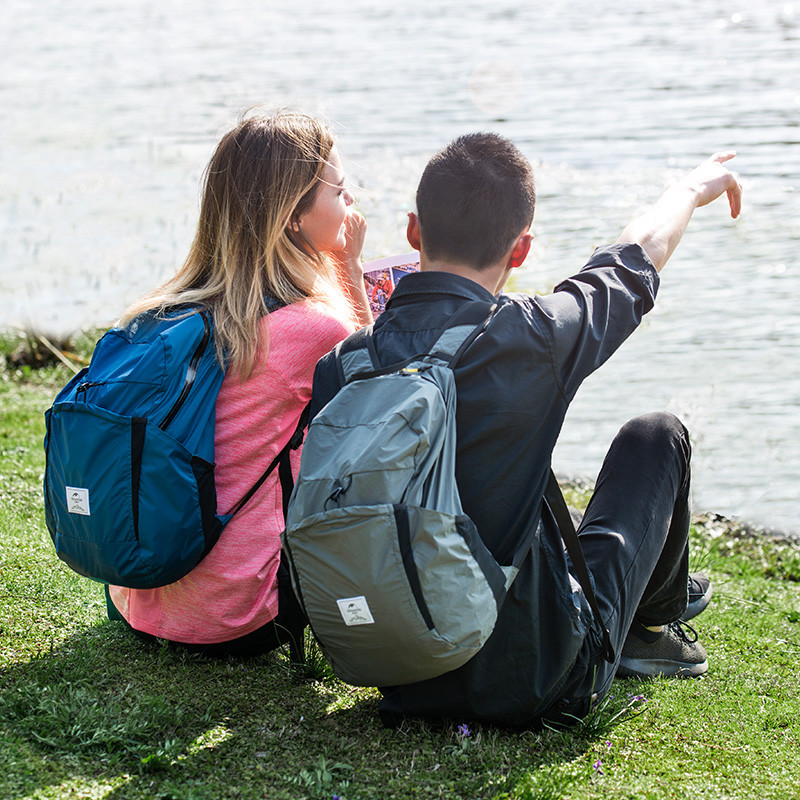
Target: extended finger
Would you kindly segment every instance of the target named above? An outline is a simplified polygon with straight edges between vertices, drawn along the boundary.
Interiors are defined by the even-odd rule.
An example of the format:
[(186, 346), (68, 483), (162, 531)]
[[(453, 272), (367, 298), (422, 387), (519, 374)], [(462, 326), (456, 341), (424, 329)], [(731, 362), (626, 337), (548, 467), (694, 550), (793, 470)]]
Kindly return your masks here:
[(740, 215), (742, 203), (742, 188), (741, 184), (734, 174), (734, 185), (726, 191), (730, 208), (731, 217), (735, 219)]

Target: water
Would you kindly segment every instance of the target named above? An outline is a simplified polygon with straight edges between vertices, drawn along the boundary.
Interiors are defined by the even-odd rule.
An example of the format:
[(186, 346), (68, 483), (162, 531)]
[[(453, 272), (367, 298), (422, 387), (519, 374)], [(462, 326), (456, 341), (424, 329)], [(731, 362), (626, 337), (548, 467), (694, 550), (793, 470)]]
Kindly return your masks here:
[(593, 477), (617, 428), (631, 415), (658, 408), (677, 412), (694, 435), (694, 505), (784, 529), (800, 529), (800, 281), (794, 257), (800, 243), (800, 4), (768, 1), (747, 5), (706, 0), (541, 2), (414, 0), (401, 4), (353, 0), (335, 9), (319, 0), (299, 4), (141, 0), (125, 4), (8, 0), (0, 40), (2, 58), (0, 159), (0, 326), (34, 325), (50, 333), (112, 322), (125, 305), (179, 265), (188, 248), (197, 214), (199, 177), (217, 139), (243, 108), (261, 102), (324, 114), (333, 122), (361, 208), (370, 220), (366, 257), (405, 251), (404, 224), (421, 168), (432, 152), (460, 132), (494, 129), (516, 140), (535, 164), (539, 192), (534, 253), (515, 277), (515, 287), (543, 291), (580, 266), (595, 245), (609, 241), (680, 173), (714, 151), (734, 147), (746, 191), (744, 216), (734, 224), (721, 203), (701, 210), (665, 272), (657, 307), (612, 360), (587, 381), (570, 411), (554, 460), (557, 471)]

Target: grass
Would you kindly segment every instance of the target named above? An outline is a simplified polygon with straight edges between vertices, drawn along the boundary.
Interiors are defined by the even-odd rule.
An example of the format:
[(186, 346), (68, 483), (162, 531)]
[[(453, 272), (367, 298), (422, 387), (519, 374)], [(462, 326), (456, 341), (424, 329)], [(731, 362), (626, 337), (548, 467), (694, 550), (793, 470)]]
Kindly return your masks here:
[[(249, 660), (209, 660), (160, 645), (143, 645), (117, 623), (106, 622), (101, 587), (74, 575), (55, 558), (44, 524), (41, 500), (43, 412), (69, 374), (61, 363), (0, 362), (0, 797), (9, 800), (25, 798), (204, 799), (208, 798), (388, 800), (392, 798), (442, 798), (528, 800), (548, 798), (800, 798), (800, 547), (709, 514), (695, 519), (692, 531), (694, 566), (707, 568), (716, 584), (713, 604), (696, 623), (712, 659), (709, 675), (697, 681), (618, 681), (609, 700), (573, 730), (516, 733), (454, 721), (438, 726), (412, 721), (393, 731), (380, 727), (376, 691), (350, 688), (334, 679), (310, 641), (315, 668), (301, 673), (281, 652)], [(1, 354), (15, 352), (18, 341), (9, 337), (0, 344)], [(578, 505), (586, 494), (578, 487), (568, 498)], [(91, 336), (75, 348), (85, 354)]]

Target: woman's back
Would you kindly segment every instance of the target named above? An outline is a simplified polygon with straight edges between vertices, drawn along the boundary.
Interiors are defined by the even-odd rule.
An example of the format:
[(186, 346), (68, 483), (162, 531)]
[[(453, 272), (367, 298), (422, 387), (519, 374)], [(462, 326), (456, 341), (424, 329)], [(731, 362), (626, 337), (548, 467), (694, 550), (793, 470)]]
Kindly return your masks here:
[[(110, 593), (115, 606), (135, 629), (157, 637), (185, 643), (208, 644), (223, 642), (246, 635), (268, 623), (278, 612), (278, 587), (276, 577), (280, 560), (280, 533), (283, 528), (283, 501), (278, 473), (274, 471), (248, 504), (232, 519), (207, 557), (187, 577), (167, 586), (149, 590), (134, 590), (112, 586)], [(262, 320), (262, 326), (269, 329), (269, 349), (266, 362), (244, 382), (228, 373), (217, 400), (215, 441), (217, 509), (228, 510), (251, 487), (291, 437), (311, 393), (311, 380), (316, 361), (355, 328), (336, 318), (318, 304), (306, 301), (277, 310)], [(300, 451), (295, 451), (292, 471), (298, 468)]]

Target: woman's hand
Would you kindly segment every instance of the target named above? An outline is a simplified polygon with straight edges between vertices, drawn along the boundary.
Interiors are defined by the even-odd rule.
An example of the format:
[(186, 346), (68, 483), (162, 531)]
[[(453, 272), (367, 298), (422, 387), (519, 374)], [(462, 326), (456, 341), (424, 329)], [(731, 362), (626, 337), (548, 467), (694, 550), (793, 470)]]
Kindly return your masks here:
[(366, 235), (367, 224), (365, 218), (351, 206), (347, 211), (345, 222), (346, 243), (344, 248), (336, 254), (346, 273), (352, 279), (357, 278), (362, 279), (361, 256)]
[(346, 294), (352, 305), (359, 322), (363, 325), (370, 324), (373, 320), (364, 282), (361, 259), (361, 255), (366, 235), (367, 224), (365, 218), (351, 206), (347, 211), (345, 221), (346, 243), (343, 249), (333, 254), (340, 266), (342, 280)]

